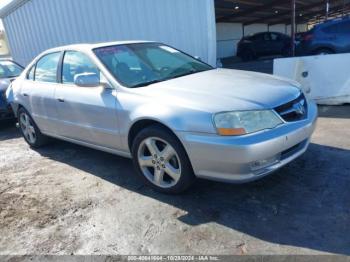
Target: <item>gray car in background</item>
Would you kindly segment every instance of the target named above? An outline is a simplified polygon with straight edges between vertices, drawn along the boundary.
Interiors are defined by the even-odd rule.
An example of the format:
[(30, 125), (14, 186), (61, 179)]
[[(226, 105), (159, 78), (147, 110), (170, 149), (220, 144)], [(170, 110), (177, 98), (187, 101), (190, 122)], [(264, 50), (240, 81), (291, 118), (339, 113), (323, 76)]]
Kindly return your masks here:
[(5, 59), (1, 60), (0, 61), (0, 120), (2, 120), (13, 119), (14, 117), (11, 106), (8, 104), (5, 93), (7, 89), (13, 80), (21, 74), (23, 70), (23, 67), (13, 61)]
[(176, 49), (161, 43), (147, 42), (115, 42), (111, 43), (72, 45), (48, 50), (37, 57), (13, 84), (7, 94), (18, 120), (21, 132), (30, 146), (35, 148), (44, 145), (49, 136), (123, 156), (132, 158), (140, 178), (154, 189), (168, 193), (179, 193), (189, 187), (196, 177), (235, 183), (247, 182), (264, 177), (293, 160), (306, 151), (317, 120), (317, 108), (314, 102), (307, 100), (296, 82), (259, 73), (214, 68)]

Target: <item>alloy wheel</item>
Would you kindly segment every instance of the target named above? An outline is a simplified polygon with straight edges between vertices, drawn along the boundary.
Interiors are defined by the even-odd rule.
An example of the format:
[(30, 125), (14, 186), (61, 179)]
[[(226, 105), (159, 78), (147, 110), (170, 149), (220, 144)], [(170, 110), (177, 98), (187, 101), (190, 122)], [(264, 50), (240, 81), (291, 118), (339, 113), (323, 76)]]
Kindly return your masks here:
[(31, 119), (30, 118), (26, 113), (22, 113), (20, 116), (20, 126), (23, 133), (23, 134), (30, 144), (35, 144), (36, 140), (36, 134), (34, 126)]
[(150, 137), (142, 141), (139, 147), (138, 152), (138, 162), (142, 171), (143, 175), (151, 182), (155, 185), (162, 188), (168, 188), (176, 185), (180, 178), (181, 174), (181, 164), (180, 159), (175, 150), (170, 144), (162, 139), (155, 137)]

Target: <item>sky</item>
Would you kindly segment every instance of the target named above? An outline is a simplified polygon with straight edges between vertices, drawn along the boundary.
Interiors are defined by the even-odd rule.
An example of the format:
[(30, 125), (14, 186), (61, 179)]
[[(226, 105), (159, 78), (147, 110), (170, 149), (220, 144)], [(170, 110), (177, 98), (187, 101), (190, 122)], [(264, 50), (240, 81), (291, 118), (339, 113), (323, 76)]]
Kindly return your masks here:
[(0, 9), (7, 4), (13, 0), (0, 0)]

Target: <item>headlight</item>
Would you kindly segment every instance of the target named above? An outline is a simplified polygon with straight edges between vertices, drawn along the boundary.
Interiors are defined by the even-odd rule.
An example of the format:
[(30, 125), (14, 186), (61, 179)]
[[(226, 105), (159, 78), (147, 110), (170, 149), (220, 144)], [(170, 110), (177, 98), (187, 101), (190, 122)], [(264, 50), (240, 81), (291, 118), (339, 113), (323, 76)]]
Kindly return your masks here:
[(225, 136), (232, 136), (243, 135), (252, 133), (260, 131), (266, 129), (272, 129), (284, 122), (278, 117), (274, 111), (270, 110), (260, 110), (258, 111), (243, 111), (229, 112), (219, 113), (214, 116), (215, 125), (219, 134)]

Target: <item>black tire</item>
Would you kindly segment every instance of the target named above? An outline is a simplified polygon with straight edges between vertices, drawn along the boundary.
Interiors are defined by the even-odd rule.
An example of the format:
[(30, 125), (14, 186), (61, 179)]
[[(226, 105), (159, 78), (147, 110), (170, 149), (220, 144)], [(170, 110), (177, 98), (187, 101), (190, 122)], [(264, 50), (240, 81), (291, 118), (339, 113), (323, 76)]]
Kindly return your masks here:
[[(178, 194), (183, 192), (191, 186), (195, 180), (195, 176), (193, 172), (192, 166), (185, 150), (180, 141), (170, 132), (164, 128), (160, 126), (156, 125), (152, 125), (142, 130), (138, 133), (133, 141), (132, 146), (132, 153), (134, 166), (137, 172), (138, 177), (147, 185), (159, 192), (170, 194)], [(175, 151), (177, 155), (179, 162), (181, 172), (179, 180), (173, 186), (165, 188), (158, 186), (152, 182), (146, 176), (142, 170), (139, 161), (139, 153), (143, 144), (146, 139), (158, 138), (164, 141), (170, 145)]]
[(255, 53), (251, 48), (244, 48), (241, 52), (240, 57), (242, 60), (248, 62), (246, 61), (251, 61), (257, 59), (258, 57)]
[[(23, 107), (18, 110), (18, 116), (17, 121), (18, 119), (19, 128), (21, 132), (23, 137), (28, 144), (33, 148), (38, 148), (46, 144), (47, 144), (48, 140), (47, 136), (43, 135), (39, 129), (31, 116), (27, 110), (26, 111)], [(29, 137), (25, 133), (23, 124), (21, 122), (21, 118), (24, 114), (25, 115), (28, 117), (30, 123), (34, 130), (35, 134), (35, 141), (31, 141)]]

